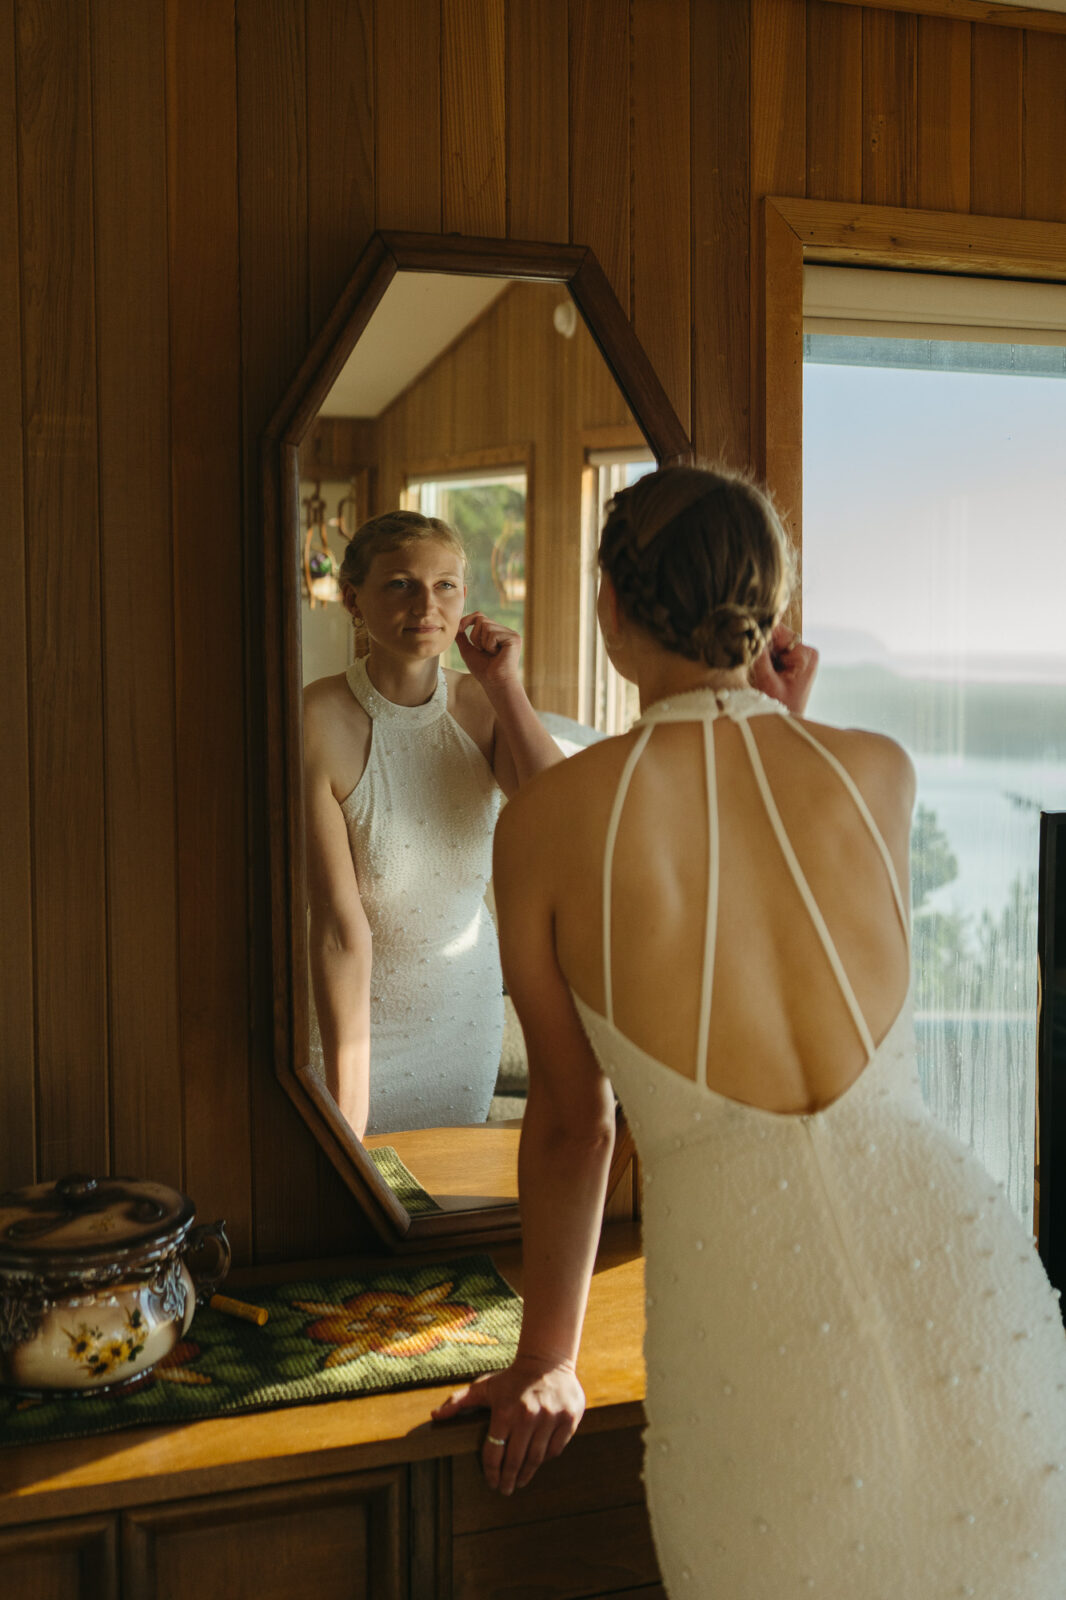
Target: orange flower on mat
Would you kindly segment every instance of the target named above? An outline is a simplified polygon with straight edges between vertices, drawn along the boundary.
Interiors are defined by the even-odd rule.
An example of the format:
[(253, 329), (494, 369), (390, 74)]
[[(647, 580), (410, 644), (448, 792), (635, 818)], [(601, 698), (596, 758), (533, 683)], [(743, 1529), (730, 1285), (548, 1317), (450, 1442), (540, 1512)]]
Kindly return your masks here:
[(210, 1374), (190, 1370), (190, 1363), (198, 1359), (201, 1353), (201, 1346), (190, 1340), (181, 1340), (156, 1365), (153, 1370), (155, 1376), (165, 1381), (183, 1385), (210, 1385), (212, 1381)]
[(326, 1368), (337, 1366), (371, 1353), (400, 1359), (426, 1355), (444, 1344), (496, 1345), (499, 1341), (489, 1335), (472, 1330), (468, 1325), (478, 1317), (476, 1309), (464, 1303), (447, 1301), (454, 1284), (445, 1282), (411, 1294), (394, 1291), (363, 1292), (341, 1303), (293, 1301), (298, 1309), (315, 1314), (320, 1319), (305, 1328), (309, 1338), (336, 1346), (323, 1361)]

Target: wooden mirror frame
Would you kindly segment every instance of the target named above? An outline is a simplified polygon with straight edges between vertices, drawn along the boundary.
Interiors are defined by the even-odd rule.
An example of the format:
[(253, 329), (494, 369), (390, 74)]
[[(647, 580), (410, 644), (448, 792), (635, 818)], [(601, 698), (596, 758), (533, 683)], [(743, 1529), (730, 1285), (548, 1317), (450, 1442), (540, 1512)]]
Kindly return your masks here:
[[(279, 1080), (386, 1246), (397, 1251), (432, 1248), (436, 1244), (499, 1242), (518, 1235), (517, 1204), (412, 1217), (390, 1190), (324, 1088), (307, 1068), (308, 1026), (306, 919), (297, 909), (305, 907), (300, 610), (299, 451), (325, 399), (396, 273), (420, 271), (557, 283), (569, 291), (634, 418), (659, 463), (693, 459), (687, 435), (592, 252), (583, 247), (382, 231), (372, 236), (350, 280), (286, 392), (260, 442), (265, 584), (263, 682), (265, 686), (275, 1068)], [(607, 1191), (614, 1189), (634, 1154), (631, 1136), (621, 1113)]]

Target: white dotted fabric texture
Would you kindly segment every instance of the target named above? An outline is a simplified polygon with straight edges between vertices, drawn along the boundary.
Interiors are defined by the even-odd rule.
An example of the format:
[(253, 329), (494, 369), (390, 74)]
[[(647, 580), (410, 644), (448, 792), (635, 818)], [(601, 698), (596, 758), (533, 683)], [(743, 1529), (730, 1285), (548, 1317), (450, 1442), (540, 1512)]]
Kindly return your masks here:
[[(485, 900), (500, 793), (484, 756), (448, 712), (446, 680), (441, 673), (433, 699), (418, 707), (396, 706), (372, 688), (362, 658), (348, 669), (348, 685), (373, 722), (370, 756), (361, 779), (342, 805), (362, 900), (372, 933), (370, 1133), (483, 1122), (487, 1117), (499, 1065), (503, 1023), (502, 981), (495, 928)], [(321, 1047), (312, 1008), (312, 1064), (321, 1072)]]
[(829, 1109), (801, 1119), (742, 1106), (663, 1067), (578, 1000), (584, 1026), (625, 1107), (645, 1170), (644, 1232), (648, 1262), (646, 1483), (667, 1593), (719, 1600), (779, 1600), (808, 1595), (844, 1600), (935, 1600), (974, 1594), (990, 1600), (1063, 1600), (1066, 1590), (1066, 1347), (1058, 1304), (1029, 1236), (978, 1159), (932, 1120), (919, 1095), (909, 1003), (858, 1081)]

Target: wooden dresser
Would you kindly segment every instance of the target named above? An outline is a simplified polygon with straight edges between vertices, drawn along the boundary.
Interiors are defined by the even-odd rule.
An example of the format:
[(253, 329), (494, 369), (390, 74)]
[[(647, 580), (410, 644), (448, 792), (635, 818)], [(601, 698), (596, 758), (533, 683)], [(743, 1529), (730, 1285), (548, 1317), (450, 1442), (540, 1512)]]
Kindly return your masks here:
[[(580, 1370), (590, 1406), (575, 1441), (527, 1487), (508, 1499), (485, 1489), (478, 1460), (486, 1417), (438, 1427), (426, 1419), (447, 1389), (424, 1389), (153, 1430), (133, 1430), (62, 1443), (0, 1451), (0, 1594), (7, 1600), (343, 1600), (557, 1600), (610, 1595), (662, 1600), (641, 1485), (643, 1274), (635, 1225), (614, 1223), (606, 1232), (592, 1289)], [(500, 1270), (521, 1289), (520, 1253), (515, 1247), (495, 1253)]]

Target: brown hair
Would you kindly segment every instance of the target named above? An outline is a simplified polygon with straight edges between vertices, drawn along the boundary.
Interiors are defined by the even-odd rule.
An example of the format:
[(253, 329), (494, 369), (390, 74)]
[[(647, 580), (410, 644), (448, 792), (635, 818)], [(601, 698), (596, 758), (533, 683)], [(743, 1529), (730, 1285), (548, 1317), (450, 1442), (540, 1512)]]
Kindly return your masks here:
[(745, 478), (721, 469), (669, 467), (646, 476), (611, 500), (599, 548), (599, 564), (612, 582), (623, 614), (648, 632), (663, 647), (716, 670), (750, 666), (763, 649), (788, 602), (795, 571), (794, 554), (768, 496)]
[(466, 567), (466, 554), (458, 534), (450, 525), (440, 519), (427, 517), (416, 511), (397, 510), (381, 514), (362, 524), (351, 538), (341, 563), (339, 578), (340, 584), (358, 588), (365, 581), (372, 563), (377, 555), (395, 550), (412, 541), (433, 541), (447, 546), (458, 558), (464, 571)]

